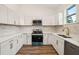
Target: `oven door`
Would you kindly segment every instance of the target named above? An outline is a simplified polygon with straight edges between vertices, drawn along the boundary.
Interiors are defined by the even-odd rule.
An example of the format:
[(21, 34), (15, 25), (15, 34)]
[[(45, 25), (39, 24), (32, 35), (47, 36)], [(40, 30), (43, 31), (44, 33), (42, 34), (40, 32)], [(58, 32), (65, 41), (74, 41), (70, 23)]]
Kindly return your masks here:
[(43, 35), (32, 35), (32, 45), (34, 46), (38, 46), (43, 45)]

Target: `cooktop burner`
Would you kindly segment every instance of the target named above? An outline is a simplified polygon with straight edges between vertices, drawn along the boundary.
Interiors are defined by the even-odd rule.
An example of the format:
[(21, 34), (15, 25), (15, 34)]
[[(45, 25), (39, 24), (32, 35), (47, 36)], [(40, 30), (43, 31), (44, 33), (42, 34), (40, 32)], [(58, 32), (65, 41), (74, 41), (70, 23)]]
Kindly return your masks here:
[(33, 31), (32, 34), (43, 34), (42, 30), (37, 29)]

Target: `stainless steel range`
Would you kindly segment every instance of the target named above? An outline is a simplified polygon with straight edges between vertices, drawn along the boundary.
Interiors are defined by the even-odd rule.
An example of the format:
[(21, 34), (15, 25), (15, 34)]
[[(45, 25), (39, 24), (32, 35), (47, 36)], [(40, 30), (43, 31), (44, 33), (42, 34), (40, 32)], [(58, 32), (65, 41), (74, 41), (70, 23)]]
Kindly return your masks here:
[(40, 19), (35, 19), (37, 20), (33, 20), (32, 23), (33, 27), (32, 38), (32, 45), (34, 46), (38, 46), (43, 45), (43, 34), (41, 26), (42, 28), (42, 20)]
[(43, 45), (43, 34), (42, 30), (38, 29), (34, 29), (36, 30), (33, 30), (32, 35), (32, 45), (34, 46), (38, 46)]

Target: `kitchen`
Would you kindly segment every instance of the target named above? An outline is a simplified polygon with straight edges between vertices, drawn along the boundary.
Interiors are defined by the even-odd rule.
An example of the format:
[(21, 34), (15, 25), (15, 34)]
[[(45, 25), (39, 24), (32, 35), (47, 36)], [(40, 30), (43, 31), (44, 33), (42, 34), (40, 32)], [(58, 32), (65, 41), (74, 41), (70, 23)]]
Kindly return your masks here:
[(79, 55), (79, 35), (78, 37), (79, 33), (78, 31), (79, 29), (79, 19), (78, 21), (79, 17), (79, 11), (78, 13), (79, 8), (79, 5), (77, 4), (0, 4), (0, 34), (1, 32), (0, 37), (0, 55)]

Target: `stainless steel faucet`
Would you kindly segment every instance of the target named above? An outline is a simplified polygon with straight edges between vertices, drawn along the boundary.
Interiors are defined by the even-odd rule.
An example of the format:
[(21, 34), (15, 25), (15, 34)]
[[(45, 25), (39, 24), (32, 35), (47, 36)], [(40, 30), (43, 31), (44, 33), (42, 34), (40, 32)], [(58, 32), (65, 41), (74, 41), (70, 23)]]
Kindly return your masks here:
[(68, 27), (64, 27), (63, 31), (64, 31), (66, 36), (70, 36), (70, 31)]

